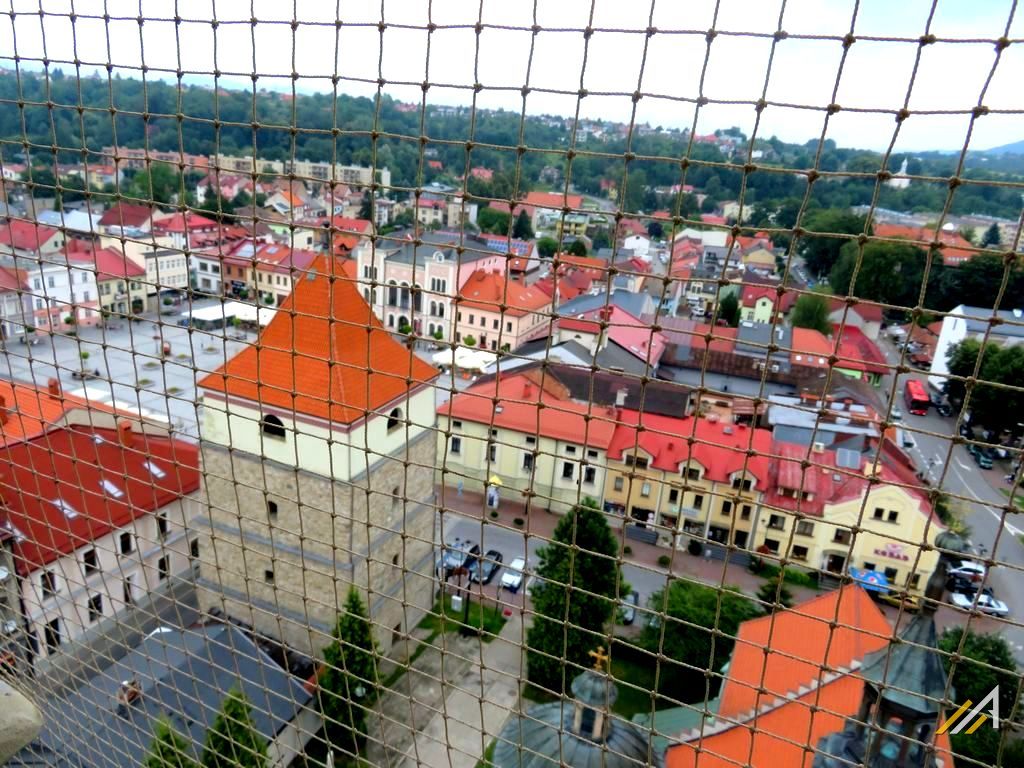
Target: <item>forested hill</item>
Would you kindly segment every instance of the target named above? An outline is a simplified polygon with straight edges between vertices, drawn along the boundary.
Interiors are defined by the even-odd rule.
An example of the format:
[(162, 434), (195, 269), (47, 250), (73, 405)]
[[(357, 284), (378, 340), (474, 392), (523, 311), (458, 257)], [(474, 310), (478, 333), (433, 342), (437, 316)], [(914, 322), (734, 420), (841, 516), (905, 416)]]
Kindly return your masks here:
[[(142, 147), (147, 136), (150, 148), (208, 155), (218, 148), (225, 154), (256, 154), (269, 159), (296, 158), (368, 165), (374, 160), (370, 131), (379, 130), (375, 163), (391, 168), (394, 184), (409, 186), (441, 176), (460, 177), (467, 167), (466, 141), (475, 142), (467, 163), (500, 172), (503, 193), (516, 179), (521, 116), (513, 111), (478, 111), (472, 120), (469, 109), (429, 106), (425, 123), (430, 159), (441, 160), (442, 170), (428, 167), (421, 157), (419, 110), (384, 96), (378, 107), (374, 99), (324, 94), (288, 96), (268, 91), (253, 93), (186, 85), (180, 90), (172, 84), (126, 78), (93, 76), (80, 80), (54, 69), (48, 80), (40, 74), (21, 72), (20, 81), (12, 72), (0, 72), (0, 136), (6, 161), (20, 159), (24, 129), (39, 161), (50, 161), (49, 149), (56, 141), (62, 162), (81, 162), (83, 148), (96, 152), (109, 145)], [(718, 132), (739, 138), (736, 151), (724, 155), (714, 143), (691, 143), (689, 133), (648, 128), (633, 135), (627, 148), (638, 156), (667, 159), (632, 161), (625, 202), (626, 209), (648, 211), (672, 202), (654, 194), (654, 188), (686, 183), (709, 195), (711, 204), (738, 197), (749, 143), (736, 128)], [(531, 115), (525, 119), (522, 142), (530, 149), (521, 156), (520, 192), (536, 186), (543, 167), (567, 168), (565, 152), (574, 143), (578, 153), (572, 163), (572, 185), (579, 191), (600, 194), (602, 179), (621, 185), (627, 141), (625, 128), (616, 124), (587, 121), (586, 130), (574, 131), (571, 119)], [(746, 202), (763, 203), (803, 196), (807, 180), (791, 171), (813, 167), (817, 141), (791, 145), (774, 137), (756, 140), (758, 170), (748, 175)], [(956, 189), (952, 212), (1017, 217), (1021, 210), (1019, 189), (967, 184)], [(883, 188), (878, 203), (884, 208), (909, 211), (940, 211), (944, 207), (948, 184), (914, 182), (908, 189)], [(842, 207), (871, 202), (874, 179), (825, 179), (815, 185), (814, 198), (822, 207)], [(877, 172), (882, 158), (877, 153), (839, 147), (827, 140), (818, 169), (825, 171)], [(909, 173), (942, 177), (954, 173), (957, 156), (924, 153), (907, 157)], [(1024, 181), (1024, 176), (1006, 173), (998, 156), (971, 154), (967, 175), (978, 180)], [(689, 151), (690, 160), (715, 162), (714, 166), (695, 161), (684, 171), (679, 161)], [(890, 168), (896, 170), (905, 156), (891, 157)]]

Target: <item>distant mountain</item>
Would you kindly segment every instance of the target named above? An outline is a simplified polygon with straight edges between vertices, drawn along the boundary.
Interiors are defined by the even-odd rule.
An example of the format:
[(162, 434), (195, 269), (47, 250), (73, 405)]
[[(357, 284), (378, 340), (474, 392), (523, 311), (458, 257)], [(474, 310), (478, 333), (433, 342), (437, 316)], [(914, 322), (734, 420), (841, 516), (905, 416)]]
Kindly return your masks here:
[(1024, 140), (1020, 140), (1015, 142), (999, 146), (984, 151), (987, 154), (1024, 154)]

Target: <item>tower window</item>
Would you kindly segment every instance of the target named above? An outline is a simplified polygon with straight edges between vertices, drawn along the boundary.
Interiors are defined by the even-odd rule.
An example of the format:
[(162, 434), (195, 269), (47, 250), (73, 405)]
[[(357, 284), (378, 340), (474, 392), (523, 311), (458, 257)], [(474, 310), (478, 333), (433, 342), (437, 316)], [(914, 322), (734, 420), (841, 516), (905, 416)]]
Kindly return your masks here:
[(282, 439), (286, 437), (286, 432), (285, 427), (280, 418), (272, 414), (268, 414), (263, 416), (260, 423), (262, 433), (266, 436)]

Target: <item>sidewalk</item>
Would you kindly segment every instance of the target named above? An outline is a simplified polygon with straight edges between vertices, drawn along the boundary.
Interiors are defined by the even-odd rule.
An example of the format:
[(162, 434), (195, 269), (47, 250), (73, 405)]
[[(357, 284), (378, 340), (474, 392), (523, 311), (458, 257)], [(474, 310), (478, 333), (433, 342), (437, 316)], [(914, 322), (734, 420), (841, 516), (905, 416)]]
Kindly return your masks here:
[[(712, 586), (729, 585), (736, 586), (748, 594), (755, 594), (765, 581), (744, 567), (724, 560), (693, 556), (684, 549), (674, 550), (625, 538), (621, 527), (614, 527), (613, 532), (619, 540), (621, 547), (630, 546), (631, 554), (621, 556), (624, 562), (662, 574), (666, 573)], [(460, 496), (456, 490), (439, 486), (437, 491), (443, 514), (452, 513), (467, 518), (473, 518), (542, 540), (551, 540), (561, 516), (546, 511), (538, 506), (527, 512), (524, 505), (503, 499), (500, 504), (497, 518), (493, 518), (485, 505), (483, 494), (464, 491)], [(809, 588), (786, 585), (797, 602), (816, 596), (819, 592)], [(658, 565), (658, 559), (665, 556), (671, 557), (669, 567)], [(521, 527), (514, 524), (516, 517), (525, 521)]]
[(405, 768), (413, 768), (421, 765), (456, 768), (474, 768), (481, 759), (488, 745), (497, 737), (510, 714), (518, 710), (520, 681), (525, 678), (525, 664), (522, 651), (525, 633), (521, 612), (514, 611), (498, 636), (489, 643), (481, 643), (480, 663), (473, 663), (466, 672), (454, 679), (445, 681), (449, 690), (440, 709), (414, 738), (414, 750), (401, 765)]

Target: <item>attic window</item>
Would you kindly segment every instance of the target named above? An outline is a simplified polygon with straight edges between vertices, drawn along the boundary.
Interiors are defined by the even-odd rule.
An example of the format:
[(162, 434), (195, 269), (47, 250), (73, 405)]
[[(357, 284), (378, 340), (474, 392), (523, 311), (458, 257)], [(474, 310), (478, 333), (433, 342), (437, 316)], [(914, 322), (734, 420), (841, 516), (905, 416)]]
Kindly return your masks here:
[(389, 433), (394, 431), (399, 428), (403, 414), (401, 408), (394, 408), (388, 415), (386, 426)]
[(263, 416), (260, 423), (262, 433), (266, 436), (285, 439), (286, 433), (284, 425), (280, 418), (272, 414), (268, 414)]
[(155, 478), (160, 479), (164, 478), (167, 473), (152, 461), (147, 461), (142, 464)]
[(79, 512), (73, 507), (61, 498), (57, 498), (51, 502), (62, 512), (67, 519), (73, 519), (79, 516)]
[(124, 491), (107, 479), (102, 479), (100, 483), (103, 489), (107, 494), (116, 498), (120, 498), (124, 496)]

